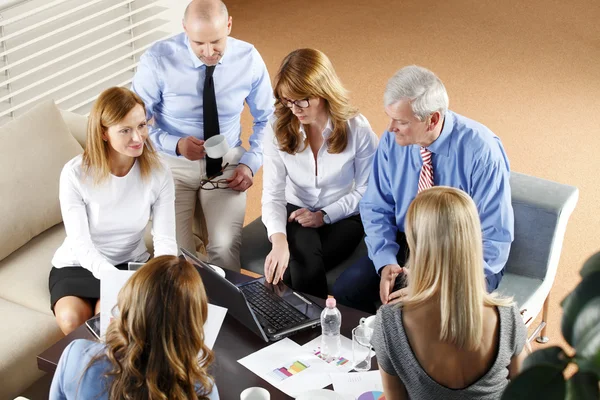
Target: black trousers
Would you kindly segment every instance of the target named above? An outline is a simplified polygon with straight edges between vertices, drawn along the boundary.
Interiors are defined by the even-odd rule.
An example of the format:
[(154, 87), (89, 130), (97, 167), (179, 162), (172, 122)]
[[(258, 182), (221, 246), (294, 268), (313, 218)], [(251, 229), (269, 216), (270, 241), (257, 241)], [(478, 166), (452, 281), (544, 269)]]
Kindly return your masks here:
[[(344, 271), (336, 281), (333, 288), (333, 294), (338, 303), (372, 314), (376, 313), (376, 305), (379, 301), (379, 292), (380, 276), (373, 263), (368, 256), (364, 256), (354, 264)], [(406, 241), (406, 235), (402, 232), (398, 232), (396, 242), (400, 247), (396, 257), (398, 265), (403, 266), (405, 265), (409, 255), (408, 245)], [(406, 286), (405, 276), (401, 274), (396, 279), (393, 291), (398, 290)]]
[[(295, 221), (287, 223), (286, 231), (290, 254), (290, 260), (289, 265), (284, 274), (283, 279), (286, 284), (296, 290), (326, 299), (328, 293), (326, 277), (326, 272), (334, 268), (351, 255), (364, 236), (364, 228), (359, 214), (341, 220), (333, 224), (326, 224), (319, 228), (305, 228)], [(302, 208), (288, 203), (287, 209), (288, 218), (292, 212)]]

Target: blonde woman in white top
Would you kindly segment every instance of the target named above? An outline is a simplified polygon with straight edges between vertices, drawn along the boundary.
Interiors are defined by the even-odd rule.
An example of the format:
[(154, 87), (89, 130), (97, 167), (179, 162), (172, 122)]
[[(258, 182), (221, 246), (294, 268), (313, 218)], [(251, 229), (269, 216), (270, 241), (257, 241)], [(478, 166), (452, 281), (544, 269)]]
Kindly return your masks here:
[(326, 272), (348, 257), (363, 238), (364, 232), (358, 209), (358, 205), (366, 188), (378, 140), (365, 117), (349, 104), (347, 93), (336, 74), (330, 61), (322, 52), (312, 49), (300, 49), (292, 52), (284, 59), (275, 79), (274, 94), (277, 99), (275, 115), (264, 137), (264, 178), (261, 216), (273, 248), (265, 260), (265, 274), (267, 281), (277, 283), (281, 280), (296, 290), (322, 297), (327, 297)]
[(162, 164), (149, 141), (144, 104), (140, 98), (128, 89), (115, 87), (106, 90), (99, 96), (91, 111), (88, 122), (86, 149), (82, 156), (77, 156), (66, 164), (61, 174), (59, 194), (62, 214), (67, 237), (52, 259), (53, 266), (49, 278), (49, 288), (51, 296), (51, 308), (62, 331), (67, 334), (82, 324), (99, 310), (100, 284), (99, 278), (102, 270), (118, 268), (127, 269), (127, 262), (146, 262), (150, 256), (143, 239), (145, 229), (151, 217), (153, 221), (154, 256), (178, 254), (175, 235), (174, 185), (170, 170)]

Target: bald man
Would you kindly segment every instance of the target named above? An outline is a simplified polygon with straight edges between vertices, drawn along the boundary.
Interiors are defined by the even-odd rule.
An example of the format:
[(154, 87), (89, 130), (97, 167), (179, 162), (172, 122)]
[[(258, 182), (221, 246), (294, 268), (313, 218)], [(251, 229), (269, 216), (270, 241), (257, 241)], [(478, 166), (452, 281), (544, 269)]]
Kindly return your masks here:
[[(155, 43), (141, 58), (131, 88), (144, 100), (148, 119), (153, 118), (149, 136), (162, 158), (171, 169), (175, 181), (176, 195), (175, 205), (177, 239), (179, 246), (193, 252), (201, 248), (200, 240), (195, 240), (194, 231), (205, 245), (209, 261), (232, 270), (240, 270), (239, 254), (241, 245), (241, 235), (246, 205), (246, 192), (252, 185), (254, 176), (262, 164), (262, 138), (267, 122), (273, 111), (273, 98), (270, 80), (265, 64), (257, 50), (250, 44), (230, 37), (232, 18), (221, 0), (194, 0), (187, 6), (183, 20), (184, 32), (169, 39)], [(230, 149), (222, 158), (208, 158), (205, 149), (205, 140), (216, 135), (223, 135)], [(249, 151), (242, 147), (240, 117), (245, 102), (254, 119)]]

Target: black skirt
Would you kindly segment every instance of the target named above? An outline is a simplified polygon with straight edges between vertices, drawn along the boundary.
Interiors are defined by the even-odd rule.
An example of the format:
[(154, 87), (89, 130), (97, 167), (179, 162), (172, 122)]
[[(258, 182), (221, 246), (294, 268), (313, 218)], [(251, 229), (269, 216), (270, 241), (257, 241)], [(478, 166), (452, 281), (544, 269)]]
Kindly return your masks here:
[[(63, 297), (69, 296), (73, 296), (88, 300), (94, 305), (96, 301), (100, 298), (100, 280), (96, 279), (90, 271), (80, 266), (74, 266), (72, 267), (52, 268), (49, 277), (49, 287), (51, 302), (51, 309), (54, 313), (54, 307), (57, 301)], [(124, 270), (128, 270), (128, 263), (115, 266), (119, 269)]]

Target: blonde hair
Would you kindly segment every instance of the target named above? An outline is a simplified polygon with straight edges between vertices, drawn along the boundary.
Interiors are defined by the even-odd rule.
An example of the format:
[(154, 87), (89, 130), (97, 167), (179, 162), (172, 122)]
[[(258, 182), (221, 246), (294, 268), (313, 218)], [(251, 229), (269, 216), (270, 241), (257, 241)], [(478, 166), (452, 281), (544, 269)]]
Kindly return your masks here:
[[(348, 138), (348, 132), (347, 121), (357, 114), (357, 109), (351, 106), (348, 99), (348, 92), (343, 86), (330, 61), (326, 55), (318, 50), (312, 49), (299, 49), (292, 52), (284, 58), (275, 79), (274, 92), (276, 98), (281, 99), (284, 93), (288, 96), (298, 99), (317, 97), (324, 99), (326, 108), (333, 126), (332, 133), (327, 141), (328, 152), (334, 154), (343, 152), (347, 146)], [(281, 150), (290, 154), (294, 154), (305, 149), (308, 145), (308, 139), (302, 141), (302, 136), (300, 132), (300, 122), (296, 120), (291, 109), (285, 106), (281, 101), (277, 101), (275, 107), (275, 114), (277, 118), (275, 126), (275, 134)]]
[(112, 379), (107, 390), (109, 399), (147, 400), (164, 399), (207, 399), (213, 388), (213, 382), (207, 371), (215, 356), (205, 345), (203, 327), (208, 315), (207, 299), (204, 286), (198, 271), (188, 262), (175, 256), (162, 256), (151, 260), (133, 275), (119, 293), (118, 298), (119, 316), (109, 325), (106, 335), (106, 352), (95, 357), (90, 364), (106, 358), (112, 367), (105, 376)]
[[(139, 105), (145, 110), (145, 106), (141, 98), (133, 92), (123, 87), (112, 87), (102, 92), (94, 104), (88, 118), (86, 146), (83, 155), (83, 166), (86, 174), (93, 177), (95, 184), (100, 183), (109, 176), (110, 172), (109, 156), (110, 144), (103, 140), (103, 135), (109, 127), (121, 122), (132, 109)], [(153, 169), (161, 167), (158, 156), (150, 140), (146, 140), (144, 149), (141, 155), (137, 158), (142, 178), (148, 180)]]
[(441, 322), (440, 331), (440, 340), (451, 343), (459, 347), (474, 350), (480, 348), (483, 331), (483, 306), (508, 306), (512, 304), (512, 298), (503, 298), (487, 293), (483, 267), (482, 233), (477, 209), (473, 201), (465, 192), (451, 187), (438, 186), (425, 190), (417, 195), (409, 207), (405, 221), (405, 231), (410, 253), (407, 265), (410, 269), (407, 297), (401, 302), (401, 306), (418, 305), (430, 301), (439, 301)]

